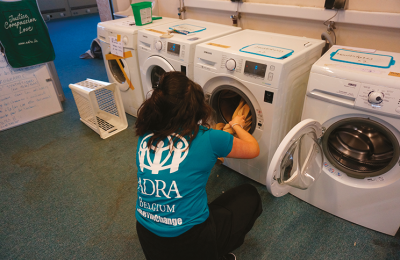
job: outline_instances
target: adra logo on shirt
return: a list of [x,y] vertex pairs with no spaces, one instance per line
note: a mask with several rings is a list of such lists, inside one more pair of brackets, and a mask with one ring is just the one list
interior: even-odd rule
[[[151,170],[151,174],[158,174],[162,170],[170,169],[169,173],[173,173],[178,171],[180,163],[184,161],[189,151],[189,145],[186,139],[177,134],[173,134],[167,137],[169,141],[165,143],[161,140],[157,145],[157,149],[153,146],[150,148],[155,151],[153,160],[151,160],[149,147],[148,146],[148,140],[155,134],[150,134],[145,136],[141,142],[139,148],[139,166],[142,173],[145,168]],[[170,150],[170,143],[175,136],[179,139],[174,145],[172,152]],[[172,161],[168,164],[167,163],[172,156]]]

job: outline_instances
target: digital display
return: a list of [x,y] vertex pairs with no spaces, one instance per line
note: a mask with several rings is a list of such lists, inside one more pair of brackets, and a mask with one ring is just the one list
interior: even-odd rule
[[168,52],[171,52],[178,55],[180,54],[180,45],[178,44],[173,43],[169,42],[168,43],[167,48],[168,46]]
[[244,73],[245,73],[257,76],[263,78],[264,78],[266,73],[267,65],[253,62],[249,61],[246,61],[245,66]]

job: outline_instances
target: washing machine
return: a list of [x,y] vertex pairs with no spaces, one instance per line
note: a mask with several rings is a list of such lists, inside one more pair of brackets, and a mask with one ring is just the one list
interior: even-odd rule
[[234,112],[242,99],[250,107],[251,125],[249,132],[255,137],[259,144],[260,152],[259,156],[253,159],[242,159],[224,158],[224,165],[262,184],[266,184],[266,176],[269,164],[279,144],[288,132],[300,121],[302,108],[310,70],[312,65],[321,55],[324,41],[314,39],[250,30],[244,30],[233,34],[200,44],[196,47],[194,80],[202,86],[208,101],[215,111],[215,123],[228,123],[232,118]]
[[[97,36],[100,41],[101,46],[106,69],[109,82],[118,84],[120,90],[125,112],[133,116],[137,117],[137,111],[144,99],[143,94],[140,77],[139,66],[137,54],[137,35],[139,30],[147,30],[157,25],[171,23],[179,20],[177,19],[164,17],[158,20],[155,20],[150,24],[142,26],[136,26],[133,15],[126,18],[103,22],[100,22],[97,27]],[[106,55],[111,53],[110,44],[110,37],[117,37],[120,35],[123,46],[123,53],[130,52],[130,56],[120,60],[123,70],[120,67],[117,60],[107,60]],[[129,80],[134,89],[130,88]]]
[[400,121],[400,54],[373,50],[369,50],[340,46],[334,46],[313,65],[310,75],[302,116],[302,121],[292,129],[282,142],[273,158],[267,174],[267,188],[274,195],[279,197],[289,193],[327,212],[362,226],[390,235],[395,235],[400,225],[400,163],[399,159]]
[[235,32],[240,31],[241,27],[236,27],[201,21],[190,19],[181,20],[171,24],[167,24],[154,27],[150,30],[145,30],[139,31],[138,38],[138,53],[143,91],[145,95],[151,92],[154,86],[158,85],[159,78],[164,72],[175,71],[180,71],[193,80],[194,68],[194,59],[195,47],[200,43]]

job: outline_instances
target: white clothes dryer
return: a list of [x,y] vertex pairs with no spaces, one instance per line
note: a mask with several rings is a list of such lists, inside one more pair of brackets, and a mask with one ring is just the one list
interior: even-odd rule
[[[301,121],[284,139],[273,158],[267,174],[267,188],[275,196],[282,196],[289,192],[299,198],[327,212],[362,226],[390,235],[395,235],[400,225],[400,150],[399,146],[400,136],[400,53],[395,53],[338,46],[334,46],[313,65],[310,75]],[[319,174],[319,179],[315,182]]]
[[[198,45],[196,49],[194,80],[202,86],[206,96],[216,113],[216,123],[228,123],[240,101],[242,97],[249,106],[252,119],[250,132],[260,144],[260,155],[253,159],[239,159],[225,158],[224,164],[236,171],[258,182],[266,184],[266,174],[271,159],[279,144],[287,133],[300,121],[303,102],[310,70],[312,65],[320,56],[325,42],[321,40],[250,30],[245,30]],[[234,98],[225,98],[229,96],[234,96]]]
[[[159,78],[164,72],[175,71],[181,71],[189,78],[193,80],[193,75],[194,71],[193,67],[195,48],[197,44],[238,31],[242,28],[190,19],[178,21],[174,23],[167,24],[154,27],[150,30],[143,30],[138,33],[138,52],[143,90],[145,95],[151,91],[159,82]],[[168,36],[168,32],[173,30],[176,31]]]
[[[137,53],[137,34],[139,30],[147,29],[162,24],[171,23],[178,20],[178,19],[164,17],[164,18],[158,20],[154,20],[151,24],[140,26],[135,25],[134,17],[130,16],[130,17],[121,19],[103,22],[100,22],[97,27],[97,36],[100,41],[105,65],[109,82],[118,84],[120,90],[125,112],[133,116],[137,117],[137,111],[144,99],[141,83]],[[120,35],[123,46],[123,52],[130,52],[131,56],[124,59],[119,59],[123,67],[123,71],[116,60],[107,60],[106,55],[111,53],[110,44],[110,37],[117,37]],[[131,82],[134,89],[131,89],[126,78]]]

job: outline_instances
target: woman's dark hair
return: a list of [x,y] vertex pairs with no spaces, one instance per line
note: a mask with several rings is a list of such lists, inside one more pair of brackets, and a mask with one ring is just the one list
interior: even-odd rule
[[[197,84],[188,78],[181,72],[166,72],[161,76],[158,87],[154,88],[153,92],[150,98],[146,100],[139,108],[138,115],[135,125],[136,129],[136,135],[141,136],[148,132],[154,133],[148,143],[148,147],[157,147],[157,143],[163,140],[168,136],[174,133],[186,138],[189,142],[189,146],[198,133],[200,125],[210,129],[209,120],[212,114],[212,109],[205,99],[204,93],[200,85]],[[171,136],[173,144],[180,139]]]

